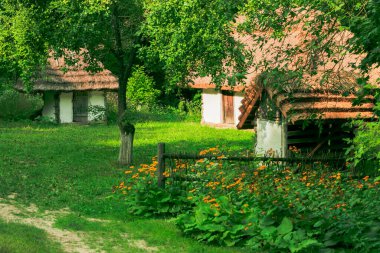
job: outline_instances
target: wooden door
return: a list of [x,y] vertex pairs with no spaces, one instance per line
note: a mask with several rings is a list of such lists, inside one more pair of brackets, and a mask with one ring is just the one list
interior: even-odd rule
[[223,109],[224,123],[230,124],[234,124],[234,110],[233,97],[233,93],[231,92],[224,91],[222,92],[223,98]]
[[73,121],[76,122],[87,123],[88,121],[88,93],[86,92],[74,92],[73,97]]

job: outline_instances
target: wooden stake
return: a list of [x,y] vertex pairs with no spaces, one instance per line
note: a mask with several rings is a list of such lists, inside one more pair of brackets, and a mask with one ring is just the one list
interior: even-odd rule
[[165,160],[164,156],[165,150],[165,143],[159,143],[158,146],[158,153],[157,158],[158,166],[157,170],[158,186],[160,188],[164,188],[165,186],[165,178],[163,174],[164,174],[165,170]]

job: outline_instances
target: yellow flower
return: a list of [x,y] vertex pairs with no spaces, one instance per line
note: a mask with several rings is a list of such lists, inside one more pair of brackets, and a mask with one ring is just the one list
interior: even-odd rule
[[133,172],[131,170],[127,170],[123,173],[127,174],[131,174]]
[[131,166],[128,168],[132,169],[136,167],[135,166]]

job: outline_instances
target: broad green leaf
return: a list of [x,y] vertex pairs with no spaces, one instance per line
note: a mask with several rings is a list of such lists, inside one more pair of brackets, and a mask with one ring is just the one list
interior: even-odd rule
[[277,229],[278,233],[278,234],[283,235],[289,233],[293,230],[293,225],[290,219],[286,217],[284,217],[281,223],[278,227]]
[[314,239],[308,239],[301,242],[296,244],[297,245],[293,245],[289,248],[291,252],[298,252],[311,246],[321,245],[323,245],[316,240]]

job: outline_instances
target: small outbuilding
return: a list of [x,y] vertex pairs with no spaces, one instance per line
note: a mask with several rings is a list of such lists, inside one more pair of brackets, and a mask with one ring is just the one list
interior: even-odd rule
[[[340,152],[346,144],[344,139],[353,136],[353,129],[346,124],[350,119],[357,119],[374,120],[376,116],[373,111],[375,100],[374,96],[366,96],[361,104],[353,105],[354,100],[358,98],[352,93],[346,93],[340,90],[316,88],[312,89],[308,86],[303,89],[289,91],[276,89],[262,84],[262,76],[258,76],[248,86],[229,87],[225,86],[218,90],[211,83],[195,83],[191,86],[202,90],[202,123],[207,125],[227,127],[239,129],[254,129],[256,133],[256,153],[263,155],[273,155],[277,157],[287,157],[289,148],[299,147],[311,156],[318,151]],[[356,85],[356,78],[346,78],[345,82],[351,85]]]
[[[116,93],[118,89],[118,79],[110,71],[106,70],[95,73],[90,73],[86,71],[84,67],[79,66],[67,67],[63,58],[55,59],[52,57],[48,59],[48,64],[45,69],[41,70],[33,84],[33,91],[43,94],[44,105],[41,116],[49,118],[59,123],[70,123],[75,122],[82,123],[86,123],[104,118],[104,109],[106,106],[106,98],[107,93]],[[17,83],[16,88],[23,89],[22,83]]]
[[[356,80],[363,77],[361,72],[355,67],[365,56],[353,54],[342,49],[352,35],[348,32],[342,32],[329,39],[337,45],[331,53],[310,51],[305,45],[306,38],[312,40],[316,38],[309,38],[301,23],[292,28],[282,41],[276,41],[270,33],[262,32],[257,32],[256,36],[262,37],[266,44],[257,46],[251,35],[235,36],[244,42],[253,54],[252,68],[247,70],[248,74],[242,85],[233,87],[224,84],[217,89],[209,77],[199,77],[188,85],[193,88],[202,89],[202,123],[214,126],[220,126],[241,129],[255,129],[256,135],[256,153],[262,155],[269,154],[279,157],[284,157],[288,155],[289,148],[300,148],[310,156],[321,150],[332,152],[342,150],[346,144],[344,138],[354,136],[354,129],[345,124],[353,119],[359,119],[372,120],[377,118],[373,110],[375,102],[374,96],[366,96],[360,104],[353,105],[357,97],[356,93],[360,88]],[[380,68],[372,68],[368,74],[370,83],[377,84],[380,76]],[[300,52],[290,58],[285,52],[291,51]],[[297,69],[303,69],[304,72],[294,77]]]

